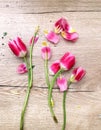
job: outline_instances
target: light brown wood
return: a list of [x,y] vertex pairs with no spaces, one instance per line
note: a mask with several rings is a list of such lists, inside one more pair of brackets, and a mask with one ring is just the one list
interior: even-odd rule
[[[101,91],[97,92],[68,92],[67,99],[67,108],[66,106],[67,112],[67,129],[78,130],[78,129],[81,130],[100,130],[101,114]],[[25,121],[25,130],[29,130],[29,128],[33,130],[41,130],[39,129],[45,130],[43,129],[50,130],[61,130],[62,118],[62,93],[60,93],[56,90],[55,89],[53,93],[55,102],[55,111],[59,121],[59,125],[55,125],[50,115],[50,113],[47,104],[47,91],[46,89],[38,88],[33,88],[31,94],[28,107],[27,109]],[[11,87],[7,86],[9,87],[0,87],[0,129],[3,130],[19,130],[19,123],[20,113],[22,108],[23,100],[24,95],[25,97],[25,92],[26,88],[20,87]]]
[[6,13],[10,12],[11,13],[47,13],[52,12],[52,13],[56,12],[73,11],[83,11],[83,12],[87,11],[91,11],[95,12],[97,11],[101,11],[101,0],[74,0],[76,1],[72,0],[25,0],[27,1],[23,0],[0,0],[0,12],[2,12],[2,11]]
[[[45,81],[43,61],[40,54],[41,45],[42,41],[46,40],[43,33],[44,29],[53,30],[55,21],[59,18],[63,17],[67,18],[72,27],[76,29],[79,34],[79,40],[75,43],[71,43],[67,42],[61,38],[60,43],[55,47],[49,43],[50,47],[52,48],[53,56],[49,62],[50,66],[53,61],[54,61],[60,58],[65,52],[69,51],[73,53],[76,57],[76,66],[81,66],[86,69],[87,73],[83,80],[76,84],[73,84],[69,90],[66,103],[67,105],[67,125],[66,130],[101,130],[101,73],[101,16],[101,0],[75,0],[77,1],[69,0],[31,0],[4,0],[0,0],[0,130],[19,130],[20,115],[24,99],[26,93],[27,83],[27,74],[23,75],[17,75],[16,70],[17,66],[23,61],[14,56],[8,47],[7,43],[10,38],[12,39],[18,35],[23,39],[27,46],[29,46],[29,40],[33,34],[35,28],[38,24],[40,27],[40,36],[39,40],[34,49],[33,56],[33,63],[35,67],[33,71],[34,72],[34,76],[33,80],[34,82],[26,114],[25,123],[25,130],[61,130],[62,120],[62,95],[59,91],[56,85],[53,90],[53,94],[55,102],[55,107],[54,109],[59,120],[59,124],[55,125],[51,117],[48,106],[47,101],[47,87]],[[7,36],[3,39],[1,39],[3,32],[8,32]],[[71,70],[69,73],[65,73],[68,79],[71,74]]]

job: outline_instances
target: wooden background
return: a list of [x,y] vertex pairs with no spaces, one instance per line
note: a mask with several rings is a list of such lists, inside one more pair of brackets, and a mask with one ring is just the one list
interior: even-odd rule
[[[87,72],[86,76],[82,81],[77,84],[73,84],[70,89],[67,96],[67,126],[66,130],[101,130],[101,0],[45,0],[8,0],[0,0],[0,130],[19,130],[20,115],[24,99],[26,93],[27,81],[27,75],[19,75],[15,72],[17,67],[22,61],[15,57],[11,52],[8,47],[7,43],[9,38],[13,38],[17,36],[21,36],[27,46],[30,38],[34,32],[34,28],[38,25],[40,25],[40,38],[34,50],[33,55],[33,62],[36,66],[34,70],[34,84],[32,89],[30,98],[26,114],[25,123],[25,130],[61,130],[62,120],[62,95],[56,87],[54,88],[53,92],[55,103],[55,111],[59,121],[59,125],[55,125],[50,115],[49,109],[47,103],[47,88],[44,77],[43,61],[40,57],[41,42],[45,40],[43,33],[44,29],[52,30],[54,23],[58,18],[63,17],[67,18],[70,24],[76,29],[80,36],[79,40],[75,43],[70,43],[65,41],[61,38],[60,42],[55,48],[52,44],[51,46],[53,50],[53,56],[50,62],[50,64],[64,54],[64,52],[70,51],[75,54],[77,62],[75,66],[81,66],[85,68]],[[3,40],[2,38],[3,32],[7,32],[8,34]],[[66,74],[69,79],[70,73]]]

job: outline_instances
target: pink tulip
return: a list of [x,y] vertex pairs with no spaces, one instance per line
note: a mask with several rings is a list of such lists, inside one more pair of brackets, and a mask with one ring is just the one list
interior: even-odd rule
[[58,35],[52,31],[48,32],[50,33],[46,32],[45,31],[45,36],[47,39],[49,41],[55,44],[57,44],[59,41],[60,40],[59,35]]
[[8,44],[13,53],[18,57],[25,57],[26,53],[27,55],[27,50],[26,46],[21,39],[22,38],[17,37],[13,40],[11,42],[10,40]]
[[67,85],[67,81],[65,77],[58,77],[57,80],[57,84],[60,89],[61,92],[66,91],[68,87]]
[[70,80],[72,82],[77,82],[81,80],[84,76],[86,73],[86,71],[81,67],[77,67],[79,68],[75,68],[72,73]]
[[70,27],[66,19],[64,18],[60,18],[55,24],[55,33],[61,33],[63,31],[68,32],[68,31]]
[[28,71],[25,63],[23,63],[19,65],[17,69],[17,73],[22,74],[26,73]]
[[53,75],[57,73],[60,69],[60,61],[58,60],[54,62],[52,62],[54,63],[50,66],[49,71],[51,75]]
[[39,38],[39,35],[36,35],[35,39],[34,37],[31,38],[29,43],[30,43],[31,46],[33,40],[34,44],[36,44]]
[[51,57],[51,51],[50,47],[46,46],[42,47],[41,51],[41,55],[44,60],[49,60]]
[[69,32],[65,33],[67,32],[62,32],[61,34],[64,39],[70,41],[75,42],[78,38],[79,37],[78,33],[74,32],[70,33]]
[[66,52],[60,60],[60,63],[61,69],[65,70],[69,70],[74,66],[75,62],[75,56],[68,52],[67,53]]

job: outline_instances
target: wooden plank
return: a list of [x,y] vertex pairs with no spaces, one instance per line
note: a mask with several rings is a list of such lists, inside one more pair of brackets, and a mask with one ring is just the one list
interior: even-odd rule
[[53,12],[51,13],[56,12],[73,11],[101,11],[101,0],[95,0],[97,1],[91,0],[75,0],[77,1],[71,0],[46,0],[48,1],[44,0],[25,0],[27,1],[23,0],[0,0],[0,12],[9,13],[7,12],[14,13],[38,13]]
[[[68,92],[67,99],[67,108],[66,106],[67,112],[67,126],[68,130],[100,130],[101,126],[100,127],[101,121],[101,91],[98,91],[94,92],[75,92]],[[45,130],[43,129],[50,130],[61,130],[62,120],[62,93],[60,93],[56,90],[55,89],[53,93],[55,102],[55,111],[57,116],[59,120],[59,124],[57,125],[54,124],[50,115],[49,109],[47,105],[47,89],[33,88],[31,92],[31,94],[28,107],[27,109],[25,121],[25,130],[29,130],[29,128],[32,130]],[[22,107],[26,89],[22,87],[5,87],[5,89],[2,85],[0,88],[0,130],[19,130],[19,125],[20,115]]]
[[[22,61],[15,57],[10,51],[7,44],[9,38],[13,38],[17,35],[21,36],[28,47],[28,42],[33,33],[35,25],[40,25],[40,38],[37,44],[34,49],[33,56],[33,62],[36,66],[34,70],[34,86],[41,87],[47,87],[45,81],[44,76],[44,72],[43,61],[41,58],[40,53],[41,45],[42,41],[46,40],[44,37],[43,30],[46,29],[52,30],[54,22],[60,17],[63,16],[67,17],[67,18],[71,24],[76,29],[80,36],[79,40],[75,43],[71,43],[64,41],[61,37],[61,40],[59,44],[55,47],[51,44],[50,45],[52,48],[53,52],[53,56],[51,60],[50,59],[50,64],[55,60],[59,59],[64,53],[68,51],[72,52],[76,56],[77,60],[76,66],[81,66],[85,68],[87,72],[87,74],[83,80],[79,84],[76,88],[77,89],[85,91],[92,91],[99,90],[101,89],[100,85],[101,75],[101,61],[100,63],[101,55],[101,43],[100,45],[101,37],[101,27],[100,29],[101,23],[101,13],[94,13],[73,12],[71,13],[67,12],[69,13],[65,13],[53,14],[43,14],[39,15],[31,14],[13,14],[15,15],[7,14],[1,14],[0,17],[0,34],[1,36],[4,31],[8,32],[8,34],[3,40],[1,37],[0,41],[0,85],[21,86],[27,86],[27,75],[19,75],[16,73],[16,69],[19,63],[23,62]],[[71,75],[67,73],[67,79]],[[4,45],[1,44],[4,43]],[[75,89],[75,84],[74,87]]]

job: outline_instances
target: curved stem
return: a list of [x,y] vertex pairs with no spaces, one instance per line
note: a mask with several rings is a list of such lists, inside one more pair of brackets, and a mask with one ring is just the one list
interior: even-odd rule
[[[63,96],[63,123],[62,130],[65,130],[66,126],[66,99],[67,91],[64,91]],[[69,82],[68,80],[68,89],[71,84],[70,80]]]
[[48,103],[50,110],[51,113],[54,121],[57,123],[58,123],[58,121],[55,115],[53,108],[51,104],[52,92],[53,87],[58,76],[61,74],[62,70],[60,69],[55,75],[52,80],[51,85],[50,83],[50,88],[48,92]]

